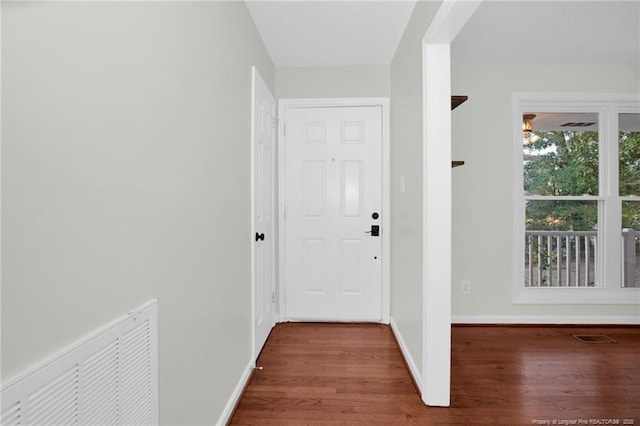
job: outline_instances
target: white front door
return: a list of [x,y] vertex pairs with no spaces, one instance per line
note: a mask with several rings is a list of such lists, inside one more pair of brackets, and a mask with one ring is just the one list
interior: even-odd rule
[[382,140],[382,106],[377,106],[289,107],[284,110],[284,162],[285,238],[284,242],[285,316],[290,320],[382,321],[382,215],[382,181],[381,172]]
[[275,303],[274,282],[275,271],[274,244],[274,180],[274,127],[275,100],[254,66],[253,71],[252,98],[252,225],[251,243],[253,248],[252,253],[252,294],[254,341],[254,360],[260,352],[275,322],[274,307]]

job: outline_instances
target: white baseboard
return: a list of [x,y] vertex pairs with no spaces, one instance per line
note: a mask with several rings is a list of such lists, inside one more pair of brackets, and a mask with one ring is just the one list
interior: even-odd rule
[[543,316],[534,315],[524,316],[486,316],[480,315],[476,316],[458,315],[452,315],[452,324],[568,324],[591,325],[640,325],[640,316]]
[[231,419],[232,414],[233,416],[234,409],[239,401],[245,388],[249,381],[255,363],[251,360],[245,369],[240,379],[233,392],[216,424],[218,426],[225,426]]
[[390,326],[393,333],[399,345],[405,360],[408,365],[410,374],[411,374],[421,393],[422,391],[422,383],[420,371],[417,367],[413,358],[410,353],[393,317],[390,317]]

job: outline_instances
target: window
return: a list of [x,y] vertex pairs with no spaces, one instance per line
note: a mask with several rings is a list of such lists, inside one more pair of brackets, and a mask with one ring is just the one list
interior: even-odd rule
[[622,282],[623,287],[630,288],[640,287],[640,150],[640,113],[618,113],[618,125],[619,193],[621,200],[622,248],[623,261]]
[[556,303],[563,304],[586,303],[638,303],[640,299],[640,103],[637,97],[588,95],[515,94],[515,173],[516,231],[515,252],[518,260],[514,288],[514,302],[519,303]]

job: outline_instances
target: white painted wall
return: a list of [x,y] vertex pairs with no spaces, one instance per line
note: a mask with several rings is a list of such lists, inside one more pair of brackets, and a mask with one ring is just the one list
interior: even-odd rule
[[251,358],[250,269],[250,137],[251,65],[255,64],[272,89],[274,84],[274,68],[243,2],[2,3],[2,376],[3,381],[153,297],[159,300],[160,419],[162,424],[214,424]]
[[422,71],[422,40],[429,25],[440,5],[440,2],[417,2],[402,39],[391,64],[391,207],[392,213],[391,264],[391,315],[402,338],[417,368],[421,369],[423,332],[422,323],[422,272],[423,192],[422,183],[423,173],[422,166],[423,120]]
[[[468,95],[470,99],[452,113],[453,137],[453,158],[466,161],[465,166],[453,169],[453,289],[452,312],[455,320],[486,319],[492,322],[510,317],[527,317],[530,321],[541,316],[553,318],[590,316],[593,323],[607,317],[639,317],[638,307],[629,305],[558,306],[530,305],[512,305],[511,300],[515,264],[521,260],[514,258],[513,245],[514,234],[513,193],[513,131],[512,116],[513,92],[640,92],[640,81],[634,69],[624,65],[546,64],[454,64],[452,70],[453,93]],[[460,294],[460,280],[471,280],[471,294]]]
[[357,98],[368,97],[388,97],[390,93],[390,67],[385,65],[374,65],[368,66],[318,67],[282,67],[276,68],[276,98],[340,98],[353,97]]

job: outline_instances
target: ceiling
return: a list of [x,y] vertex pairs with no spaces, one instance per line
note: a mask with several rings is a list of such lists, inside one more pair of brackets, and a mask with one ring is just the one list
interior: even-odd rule
[[589,0],[585,1],[500,1],[484,0],[452,44],[452,62],[456,64],[489,62],[520,63],[611,63],[638,64],[640,55],[640,1]]
[[[497,61],[517,63],[626,63],[638,65],[640,54],[640,2],[607,0],[567,1],[512,0],[508,1],[484,0],[452,45],[452,63],[457,64]],[[286,1],[247,0],[245,1],[276,67],[300,67],[366,65],[389,65],[415,5],[415,0],[380,1],[376,0],[290,0]]]
[[415,4],[415,0],[371,1],[325,1],[302,0],[288,1],[246,0],[246,4],[276,67],[306,67],[368,65],[386,65],[390,64]]
[[[598,131],[599,125],[598,113],[544,113],[536,112],[532,122],[532,129],[535,133],[537,131],[558,130],[591,131]],[[618,123],[620,131],[632,131],[636,132],[640,131],[640,114],[634,113],[623,113],[618,115]]]

